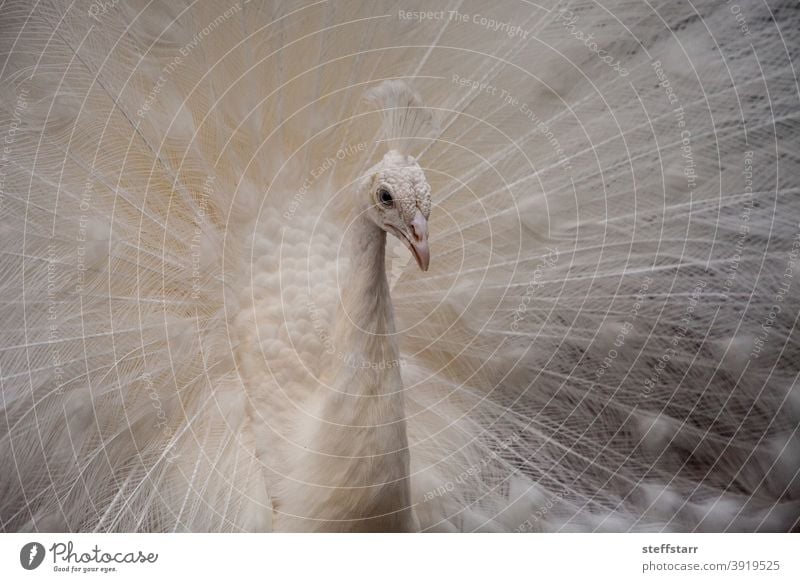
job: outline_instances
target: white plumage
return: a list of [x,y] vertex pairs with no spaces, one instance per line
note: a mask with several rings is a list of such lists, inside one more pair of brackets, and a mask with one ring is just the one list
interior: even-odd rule
[[[800,12],[792,3],[575,2],[453,2],[433,9],[421,2],[134,2],[7,2],[0,7],[2,172],[0,186],[1,439],[0,526],[4,530],[172,531],[363,530],[479,531],[792,530],[800,517],[800,458],[797,321],[800,226],[797,54]],[[422,224],[430,184],[430,269],[423,273],[399,239]],[[379,190],[389,184],[395,200],[382,208]]]

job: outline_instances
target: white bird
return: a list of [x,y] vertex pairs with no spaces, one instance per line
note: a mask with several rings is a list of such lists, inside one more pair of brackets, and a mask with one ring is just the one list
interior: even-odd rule
[[793,3],[554,2],[413,2],[190,2],[9,0],[0,7],[0,311],[3,323],[0,351],[0,530],[17,531],[789,531],[800,519],[798,268],[800,253],[800,96],[796,74],[800,11]]

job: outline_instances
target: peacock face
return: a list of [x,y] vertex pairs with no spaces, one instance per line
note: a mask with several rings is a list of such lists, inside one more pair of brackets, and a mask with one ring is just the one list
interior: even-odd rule
[[430,187],[421,168],[412,156],[404,156],[394,151],[389,151],[376,169],[369,188],[370,204],[370,215],[379,227],[395,236],[408,247],[422,271],[428,270],[430,257],[427,236],[427,223],[431,208]]

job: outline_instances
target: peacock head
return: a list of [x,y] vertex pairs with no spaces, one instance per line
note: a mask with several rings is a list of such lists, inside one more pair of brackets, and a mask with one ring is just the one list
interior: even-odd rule
[[395,236],[411,251],[421,270],[427,271],[430,259],[427,223],[431,209],[430,187],[422,170],[413,156],[403,155],[392,149],[384,156],[382,161],[371,169],[363,182],[367,216],[381,229]]

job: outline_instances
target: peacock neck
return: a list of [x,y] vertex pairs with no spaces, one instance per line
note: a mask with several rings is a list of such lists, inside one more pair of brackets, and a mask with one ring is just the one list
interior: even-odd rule
[[323,376],[300,434],[302,453],[295,465],[294,478],[282,504],[284,515],[305,516],[287,520],[283,528],[305,531],[413,531],[418,528],[410,500],[409,458],[403,389],[400,373],[392,307],[385,267],[386,233],[366,219],[353,222],[347,232],[344,249],[349,255],[349,270],[341,280],[341,300],[333,335],[336,357]]
[[[341,304],[336,319],[333,336],[337,357],[343,366],[363,371],[362,381],[355,384],[364,394],[375,395],[383,392],[393,383],[387,376],[399,378],[398,363],[398,350],[396,340],[393,308],[385,268],[386,233],[367,218],[363,217],[353,222],[347,232],[344,249],[348,256],[349,267],[341,281]],[[341,366],[336,366],[338,376],[342,374]],[[371,382],[368,376],[373,376]]]

